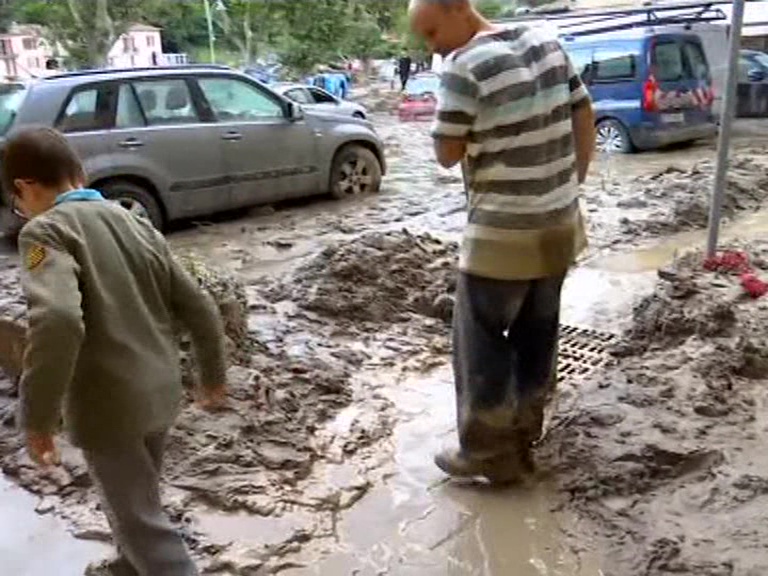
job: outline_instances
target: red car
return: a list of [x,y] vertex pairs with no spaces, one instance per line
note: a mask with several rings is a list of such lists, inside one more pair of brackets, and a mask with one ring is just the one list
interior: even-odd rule
[[440,81],[439,76],[432,74],[421,74],[414,77],[408,84],[403,96],[402,100],[398,106],[398,117],[403,121],[427,120],[432,118],[436,112],[437,102],[436,96],[439,86]]

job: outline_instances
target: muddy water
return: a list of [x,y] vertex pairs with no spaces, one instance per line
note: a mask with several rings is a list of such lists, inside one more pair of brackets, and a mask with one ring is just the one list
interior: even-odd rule
[[108,548],[101,544],[75,540],[69,535],[63,522],[50,516],[41,516],[36,513],[37,499],[12,484],[0,474],[0,557],[2,561],[1,573],[18,576],[80,576],[89,562],[107,553]]

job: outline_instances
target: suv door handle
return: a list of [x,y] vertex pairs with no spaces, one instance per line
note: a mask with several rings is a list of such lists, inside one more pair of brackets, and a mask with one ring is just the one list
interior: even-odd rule
[[238,141],[242,140],[243,137],[241,133],[234,131],[233,131],[225,133],[222,137],[222,140],[229,141]]
[[118,143],[119,147],[127,149],[135,149],[144,146],[144,143],[136,138],[130,137]]

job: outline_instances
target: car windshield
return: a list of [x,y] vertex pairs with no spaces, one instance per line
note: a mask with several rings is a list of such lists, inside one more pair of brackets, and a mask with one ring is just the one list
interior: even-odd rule
[[0,135],[5,135],[11,127],[27,92],[27,88],[23,85],[19,84],[0,84]]
[[422,95],[429,93],[433,94],[437,94],[440,80],[438,76],[434,75],[435,76],[428,76],[416,77],[408,82],[406,90],[407,94],[415,96]]

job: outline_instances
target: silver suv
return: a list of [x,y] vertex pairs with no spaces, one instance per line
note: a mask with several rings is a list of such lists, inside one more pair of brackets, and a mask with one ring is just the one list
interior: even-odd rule
[[0,85],[0,137],[25,125],[48,125],[62,131],[80,154],[90,180],[89,185],[131,210],[147,217],[160,229],[171,220],[203,216],[217,212],[328,192],[337,198],[379,190],[385,164],[382,143],[369,121],[306,110],[249,77],[225,67],[197,66],[187,67],[92,71],[59,75],[27,85]]

